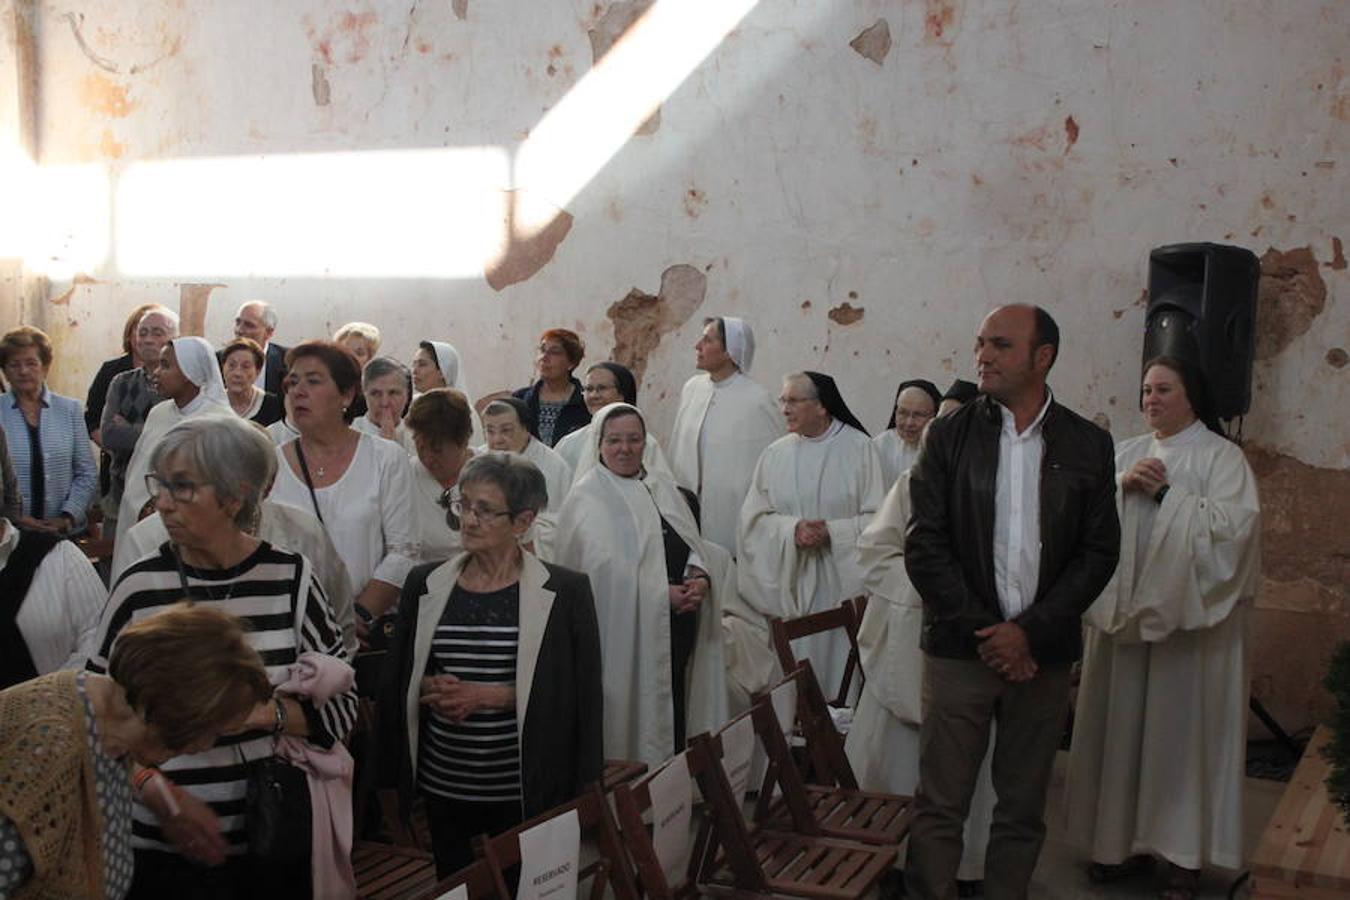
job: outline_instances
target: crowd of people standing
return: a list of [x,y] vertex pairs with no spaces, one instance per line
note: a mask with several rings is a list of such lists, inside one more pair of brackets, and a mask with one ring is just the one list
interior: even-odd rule
[[[729,316],[705,320],[670,436],[652,433],[633,372],[612,360],[589,364],[581,336],[559,327],[540,335],[531,384],[475,397],[453,344],[426,339],[403,361],[384,354],[377,326],[350,322],[329,338],[279,345],[277,311],[257,300],[240,307],[228,342],[181,335],[178,316],[153,303],[134,310],[123,332],[123,355],[102,365],[84,404],[47,389],[56,353],[45,333],[25,325],[0,336],[0,490],[0,772],[18,772],[19,790],[0,789],[0,900],[15,896],[351,896],[350,736],[361,694],[377,704],[381,768],[398,789],[404,815],[423,804],[440,874],[468,863],[472,836],[500,831],[577,795],[612,757],[659,764],[696,733],[718,728],[779,676],[768,624],[868,598],[858,638],[865,676],[845,748],[865,788],[916,796],[905,871],[911,897],[1025,897],[1044,840],[1046,797],[1081,658],[1068,787],[1069,819],[1097,882],[1129,877],[1160,857],[1168,900],[1192,897],[1203,866],[1239,866],[1246,694],[1244,625],[1257,580],[1260,506],[1250,466],[1214,422],[1203,376],[1184,360],[1161,357],[1144,366],[1139,396],[1146,432],[1121,442],[1059,402],[1047,382],[1060,351],[1059,327],[1043,308],[1013,304],[991,311],[975,336],[975,382],[900,379],[884,430],[872,437],[827,373],[786,372],[775,395],[752,374],[756,340],[749,322]],[[274,758],[307,772],[316,816],[306,866],[262,852],[248,782]],[[81,852],[61,858],[33,816],[57,776],[82,787],[60,814]],[[824,685],[839,683],[850,647],[841,634],[796,641]],[[90,528],[91,514],[115,545],[103,578],[71,540]],[[24,757],[39,731],[64,768],[36,777]]]

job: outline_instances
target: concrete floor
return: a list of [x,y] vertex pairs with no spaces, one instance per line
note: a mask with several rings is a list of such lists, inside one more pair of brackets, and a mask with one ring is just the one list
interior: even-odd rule
[[[1104,887],[1091,884],[1086,875],[1086,860],[1081,851],[1069,845],[1065,831],[1063,803],[1066,753],[1060,752],[1048,805],[1048,837],[1037,868],[1030,894],[1036,900],[1086,900],[1090,898],[1151,898],[1157,895],[1163,866],[1155,867],[1155,874]],[[1247,855],[1254,851],[1261,833],[1276,807],[1285,786],[1284,782],[1247,778],[1245,795],[1245,826]],[[1230,886],[1241,872],[1213,869],[1202,873],[1200,898],[1216,900],[1227,897]]]

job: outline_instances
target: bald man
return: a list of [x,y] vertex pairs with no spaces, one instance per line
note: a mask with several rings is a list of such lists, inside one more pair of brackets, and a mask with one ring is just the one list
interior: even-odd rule
[[981,322],[974,354],[981,396],[948,416],[932,421],[923,450],[910,473],[911,516],[904,546],[906,572],[923,601],[924,715],[920,733],[920,772],[906,880],[911,898],[954,900],[963,845],[962,829],[994,724],[992,778],[996,797],[985,864],[985,896],[993,900],[1025,899],[1045,834],[1044,807],[1053,764],[1067,713],[1070,665],[1081,655],[1081,616],[1108,583],[1118,560],[1120,531],[1115,502],[1114,453],[1109,434],[1056,402],[1045,381],[1059,350],[1059,330],[1052,317],[1040,307],[1019,305],[996,308]]
[[271,305],[261,300],[251,300],[240,306],[234,321],[234,337],[246,337],[256,342],[264,351],[264,364],[254,384],[277,396],[282,396],[282,382],[285,372],[285,356],[290,348],[271,341],[278,323],[277,315]]

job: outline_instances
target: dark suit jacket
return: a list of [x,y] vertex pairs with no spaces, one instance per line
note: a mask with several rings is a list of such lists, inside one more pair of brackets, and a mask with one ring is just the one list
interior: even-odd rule
[[275,342],[269,342],[266,352],[265,375],[263,389],[267,392],[282,397],[282,384],[285,373],[285,356],[291,348],[279,344]]
[[[565,436],[586,426],[591,420],[591,415],[585,404],[581,384],[574,376],[570,380],[574,388],[573,394],[560,412],[554,428],[552,443],[543,442],[553,447]],[[538,430],[539,396],[543,383],[541,379],[530,386],[513,391],[512,396],[525,402],[528,410],[529,421],[525,423],[531,434],[542,442]]]
[[[993,556],[996,485],[1002,420],[999,405],[984,395],[946,417],[932,421],[922,451],[910,473],[911,516],[907,528],[904,559],[908,575],[924,602],[922,648],[931,655],[952,658],[978,658],[978,643],[973,631],[1004,621],[995,584]],[[1115,501],[1114,449],[1109,433],[1052,400],[1041,425],[1044,442],[1039,492],[1041,545],[1037,594],[1032,603],[1014,619],[1026,632],[1033,657],[1042,665],[1071,662],[1081,655],[1081,615],[1099,596],[1115,570],[1119,554],[1120,530]]]
[[[520,630],[516,688],[524,819],[571,800],[603,774],[602,686],[598,626],[588,576],[544,562],[527,553],[520,581]],[[415,767],[418,760],[420,680],[425,673],[432,637],[467,555],[462,554],[446,562],[421,565],[411,572],[402,591],[396,635],[385,668],[385,687],[379,699],[382,757],[393,761],[403,816],[409,815],[416,786]]]

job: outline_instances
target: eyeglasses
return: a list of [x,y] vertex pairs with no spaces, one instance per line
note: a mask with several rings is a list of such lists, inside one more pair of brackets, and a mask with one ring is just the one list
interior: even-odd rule
[[479,524],[489,524],[499,518],[514,516],[513,512],[509,510],[493,510],[481,505],[471,506],[465,505],[461,499],[451,495],[455,488],[451,487],[444,490],[438,502],[440,506],[446,510],[446,521],[451,530],[458,531],[464,518],[471,515]]
[[583,394],[599,394],[618,391],[617,386],[584,386],[582,389]]
[[815,398],[805,398],[785,397],[780,396],[778,400],[779,406],[794,406],[802,403],[813,402]]
[[926,421],[934,416],[932,413],[897,410],[895,417],[897,421]]
[[176,503],[189,503],[194,502],[199,485],[195,482],[186,479],[166,480],[153,473],[147,473],[145,477],[145,486],[150,497],[155,500],[166,490]]

